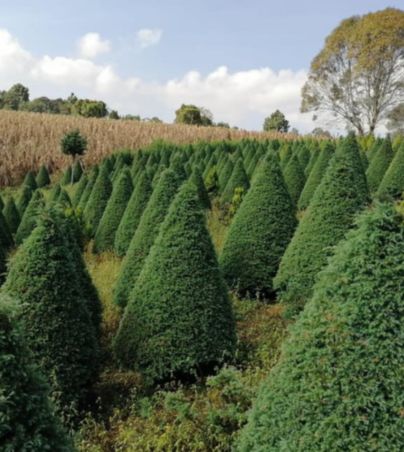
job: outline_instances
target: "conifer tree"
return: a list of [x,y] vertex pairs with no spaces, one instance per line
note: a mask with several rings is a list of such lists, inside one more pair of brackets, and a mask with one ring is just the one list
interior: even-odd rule
[[[306,181],[309,176],[320,154],[320,149],[318,145],[317,144],[313,144],[310,156],[310,160],[304,170]],[[326,145],[328,144],[327,142]]]
[[16,309],[3,293],[0,297],[0,393],[3,399],[0,405],[0,443],[2,451],[24,451],[41,452],[47,450],[58,452],[73,452],[73,448],[59,421],[56,417],[48,396],[49,388],[34,362],[22,332],[16,320]]
[[127,206],[133,190],[133,186],[129,169],[122,169],[120,175],[116,182],[101,219],[94,238],[93,252],[98,253],[105,251],[111,251],[114,247],[116,233]]
[[284,179],[294,205],[296,206],[302,191],[305,184],[305,177],[304,172],[297,156],[293,155],[286,166],[283,173]]
[[38,173],[36,177],[36,183],[38,188],[40,188],[45,187],[49,185],[51,181],[50,180],[49,173],[47,169],[43,164],[40,168]]
[[5,278],[7,267],[7,256],[6,251],[3,246],[2,242],[0,242],[0,287],[3,282]]
[[82,174],[79,181],[77,185],[77,187],[72,199],[72,205],[77,208],[79,204],[88,182],[88,179],[86,174]]
[[207,191],[200,171],[198,167],[195,167],[191,175],[190,180],[197,188],[198,194],[203,207],[207,209],[210,209],[211,205],[210,199]]
[[321,272],[312,297],[290,332],[290,336],[283,348],[281,358],[260,390],[238,447],[239,452],[256,451],[386,451],[401,450],[404,440],[402,421],[404,373],[400,371],[404,365],[403,327],[404,323],[402,276],[404,265],[404,220],[391,205],[380,205],[360,217],[358,228],[351,231],[345,240],[339,244],[326,269]]
[[29,203],[31,199],[33,194],[33,190],[28,186],[27,185],[23,185],[22,190],[17,202],[17,208],[21,218],[25,211],[25,210]]
[[232,161],[229,157],[219,172],[218,176],[218,180],[219,190],[222,194],[230,178],[234,168],[234,166]]
[[370,162],[369,166],[366,172],[367,179],[370,192],[373,193],[377,192],[380,184],[390,164],[393,159],[394,155],[391,144],[390,138],[388,136],[383,142]]
[[327,143],[323,150],[319,151],[319,155],[309,175],[305,184],[302,192],[299,198],[298,205],[299,210],[303,210],[307,208],[313,196],[315,191],[319,185],[324,175],[334,152],[333,147],[330,143]]
[[119,256],[124,256],[127,251],[138,226],[142,215],[145,209],[153,190],[151,186],[150,181],[145,171],[139,174],[137,183],[128,202],[125,210],[115,235],[114,245],[115,253]]
[[116,304],[122,308],[126,306],[129,295],[142,269],[145,260],[153,244],[170,205],[177,191],[179,183],[176,175],[172,170],[168,169],[163,172],[151,196],[143,213],[135,233],[131,241],[120,271],[117,282],[114,288],[114,300]]
[[302,309],[306,301],[310,298],[316,275],[325,265],[332,249],[352,225],[354,216],[367,204],[368,196],[364,175],[360,159],[358,145],[354,136],[349,136],[341,144],[329,166],[305,213],[298,226],[292,239],[283,255],[279,269],[274,281],[275,289],[279,290],[281,301],[287,305],[286,315],[294,315]]
[[29,236],[35,227],[37,222],[38,216],[42,210],[44,206],[44,200],[42,195],[40,191],[36,190],[33,195],[30,201],[21,218],[21,221],[18,228],[16,232],[15,241],[16,244],[19,245]]
[[115,354],[122,365],[139,370],[153,380],[184,376],[213,369],[213,366],[231,360],[234,354],[236,342],[235,326],[231,305],[219,269],[213,245],[205,225],[205,219],[197,191],[193,184],[187,183],[182,187],[171,206],[132,293],[114,343]]
[[266,298],[272,295],[273,291],[272,281],[277,271],[280,260],[292,236],[297,223],[294,207],[282,175],[277,156],[271,155],[261,165],[250,189],[245,197],[232,222],[228,232],[220,260],[221,268],[230,288],[238,291],[241,296],[257,296]]
[[379,196],[386,195],[392,196],[394,198],[398,198],[403,195],[404,189],[404,144],[403,142],[395,153],[393,160],[391,162],[389,167],[384,176],[380,185],[377,193]]
[[58,203],[65,207],[72,207],[72,204],[69,196],[65,189],[61,189],[57,201]]
[[79,160],[76,160],[73,165],[72,170],[72,174],[71,179],[72,183],[75,183],[79,181],[80,180],[83,173],[83,171],[81,163]]
[[54,212],[50,210],[42,214],[34,231],[24,242],[12,260],[7,278],[3,290],[21,303],[21,319],[27,342],[41,368],[51,385],[53,398],[57,401],[58,409],[67,415],[81,407],[88,393],[89,387],[96,375],[98,360],[98,349],[93,325],[84,299],[76,280],[77,274],[67,242]]
[[61,179],[60,184],[62,185],[66,185],[71,184],[72,178],[72,168],[73,167],[69,166],[64,173]]
[[112,190],[112,185],[109,176],[109,165],[105,163],[107,159],[102,165],[91,192],[90,196],[83,212],[86,221],[90,229],[92,236],[96,231],[110,197]]
[[54,186],[50,191],[48,201],[51,202],[56,202],[58,199],[60,195],[62,189],[59,183],[58,183],[54,185]]
[[83,192],[79,202],[77,206],[83,213],[89,199],[96,180],[98,176],[99,172],[98,166],[95,166],[91,171],[88,178],[88,182]]
[[236,188],[243,188],[246,193],[250,185],[248,177],[244,168],[243,162],[239,159],[235,164],[230,178],[224,190],[221,198],[222,202],[231,202]]
[[31,171],[29,171],[26,175],[24,180],[23,182],[23,186],[27,186],[30,187],[32,191],[36,190],[37,189],[37,185],[34,173]]
[[305,144],[301,144],[298,148],[295,154],[297,157],[300,164],[300,166],[304,174],[306,168],[309,163],[311,155],[309,150]]
[[14,241],[6,219],[1,210],[0,212],[0,243],[2,246],[4,250],[8,250],[14,245]]
[[0,194],[0,210],[3,210],[4,206],[5,205],[3,200]]
[[13,197],[9,196],[7,199],[3,210],[3,214],[7,224],[9,231],[13,234],[15,234],[21,220],[19,213],[14,201]]

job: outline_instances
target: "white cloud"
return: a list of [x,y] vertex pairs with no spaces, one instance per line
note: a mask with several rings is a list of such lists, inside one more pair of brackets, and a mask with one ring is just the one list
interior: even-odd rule
[[161,29],[151,29],[145,28],[139,30],[136,35],[137,36],[137,40],[140,46],[140,47],[144,48],[152,46],[158,44],[160,41],[163,33]]
[[97,33],[90,32],[81,37],[78,43],[78,48],[80,56],[84,58],[94,58],[100,54],[110,52],[111,48],[110,42],[107,40],[103,40],[99,34]]
[[144,117],[157,116],[167,121],[174,120],[174,111],[183,103],[193,103],[211,110],[216,121],[225,121],[246,129],[261,129],[264,117],[279,108],[290,121],[292,126],[306,133],[314,128],[310,115],[302,115],[299,111],[301,88],[307,77],[306,71],[297,71],[285,70],[276,72],[268,68],[263,68],[232,72],[227,67],[223,66],[206,75],[193,71],[186,72],[181,78],[169,80],[162,83],[151,82],[137,77],[123,78],[109,65],[97,64],[87,58],[70,58],[62,56],[53,57],[46,55],[36,58],[23,48],[13,36],[5,30],[0,30],[0,79],[2,83],[1,89],[5,89],[13,83],[22,82],[31,89],[31,98],[41,95],[47,95],[51,97],[64,97],[73,92],[82,97],[103,99],[111,107],[124,114],[128,113],[139,114]]

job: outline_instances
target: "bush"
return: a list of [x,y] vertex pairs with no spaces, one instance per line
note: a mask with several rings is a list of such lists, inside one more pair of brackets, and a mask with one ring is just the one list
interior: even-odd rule
[[178,377],[211,371],[214,365],[231,360],[234,354],[236,342],[235,327],[231,306],[224,283],[220,274],[213,245],[205,225],[205,219],[196,188],[193,184],[185,184],[174,200],[162,225],[158,236],[131,294],[114,343],[114,352],[120,363],[127,367],[139,370],[154,381],[172,377]]
[[404,373],[399,371],[404,366],[403,346],[403,292],[401,284],[404,270],[404,233],[403,218],[389,205],[380,205],[360,217],[357,229],[349,233],[346,240],[340,243],[328,266],[320,275],[312,298],[291,330],[280,360],[261,389],[241,438],[238,450],[243,451],[261,450],[320,451],[334,450],[349,451],[375,451],[400,450],[404,440],[402,424]]
[[73,156],[73,161],[78,155],[82,155],[86,152],[87,146],[87,139],[81,135],[79,130],[77,129],[72,131],[65,134],[62,138],[60,143],[62,152],[67,155]]
[[235,290],[242,296],[255,296],[267,298],[273,294],[273,286],[272,281],[277,271],[280,260],[292,236],[297,223],[294,207],[282,176],[277,157],[271,154],[261,165],[250,189],[246,195],[230,226],[221,256],[220,263],[224,276],[230,288]]

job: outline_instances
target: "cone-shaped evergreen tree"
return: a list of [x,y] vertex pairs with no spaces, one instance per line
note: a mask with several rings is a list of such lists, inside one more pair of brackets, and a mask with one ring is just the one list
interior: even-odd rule
[[87,185],[88,181],[87,175],[83,174],[80,179],[79,184],[78,182],[77,187],[72,199],[72,205],[77,208],[79,204],[82,196]]
[[21,218],[21,221],[18,228],[16,232],[15,241],[17,245],[21,244],[31,233],[35,227],[37,222],[38,216],[44,206],[44,200],[42,195],[40,191],[36,190],[33,195],[30,201]]
[[30,187],[32,191],[36,190],[37,189],[37,185],[34,173],[31,171],[29,171],[26,175],[22,185]]
[[280,157],[280,160],[281,168],[284,169],[288,163],[290,159],[293,155],[293,152],[290,144],[289,143],[285,143],[279,153]]
[[6,251],[3,246],[1,242],[0,243],[0,287],[3,282],[5,278],[7,267],[7,260]]
[[36,177],[36,183],[38,188],[40,188],[45,187],[49,185],[51,181],[50,180],[49,173],[47,169],[44,165],[42,165]]
[[15,233],[19,225],[21,220],[20,215],[14,201],[13,197],[9,196],[7,199],[3,210],[3,214],[7,224],[9,231],[13,234]]
[[305,184],[302,192],[299,199],[298,203],[298,207],[301,211],[307,208],[313,196],[315,191],[319,185],[324,175],[334,152],[333,147],[330,143],[327,143],[322,151],[320,151],[319,155]]
[[84,213],[84,217],[93,235],[96,231],[110,197],[112,190],[112,185],[109,177],[108,166],[107,164],[103,164],[98,175],[83,213]]
[[115,354],[122,365],[139,370],[154,380],[159,380],[174,376],[178,377],[211,368],[216,365],[233,358],[236,342],[235,325],[231,306],[223,280],[220,273],[213,245],[205,225],[205,218],[196,188],[191,182],[182,187],[171,206],[132,293],[114,343]]
[[56,202],[58,199],[60,195],[62,189],[59,183],[56,183],[53,188],[50,190],[49,195],[48,201],[51,202]]
[[221,194],[224,190],[231,177],[234,167],[232,160],[229,157],[226,162],[223,166],[219,172],[218,176],[219,188]]
[[232,174],[224,190],[221,198],[223,202],[231,202],[236,188],[243,188],[246,193],[248,190],[250,185],[248,177],[244,168],[243,162],[239,159],[235,164]]
[[26,451],[39,452],[47,450],[58,452],[73,452],[73,448],[54,413],[48,397],[49,390],[47,384],[34,363],[22,333],[15,320],[15,308],[9,308],[9,302],[2,294],[0,300],[0,392],[3,400],[0,406],[0,443],[2,451]]
[[245,197],[232,222],[227,235],[220,261],[221,268],[230,288],[237,290],[243,296],[248,295],[263,297],[271,296],[273,289],[272,281],[277,271],[282,256],[292,236],[297,223],[294,207],[284,181],[277,157],[270,155],[261,165],[250,189]]
[[4,250],[8,250],[10,248],[14,245],[14,241],[6,219],[1,210],[0,213],[0,243],[2,246]]
[[123,262],[117,282],[114,288],[114,300],[117,305],[123,308],[126,306],[130,292],[134,286],[143,266],[145,260],[157,236],[160,226],[177,191],[179,182],[175,173],[171,170],[165,170],[162,174],[157,185],[152,194],[140,220],[139,224],[129,246],[127,253]]
[[0,194],[0,210],[3,210],[4,206],[5,205],[3,200]]
[[378,190],[378,196],[389,195],[395,198],[399,198],[403,194],[404,190],[404,144],[403,142],[396,152],[394,157],[390,164],[390,165],[383,178]]
[[67,207],[71,207],[72,205],[70,198],[66,191],[67,190],[61,189],[57,202],[63,206]]
[[316,143],[312,145],[312,150],[310,155],[310,159],[304,171],[306,179],[308,178],[320,154],[320,149],[317,143]]
[[281,301],[287,305],[287,313],[292,315],[300,311],[312,293],[312,289],[317,273],[323,268],[332,249],[352,225],[353,219],[356,213],[363,208],[368,200],[368,194],[364,180],[364,175],[361,164],[357,142],[354,137],[348,137],[342,142],[317,189],[305,214],[301,220],[289,245],[286,250],[281,262],[278,273],[274,281],[275,288],[281,291]]
[[404,440],[402,409],[404,402],[404,373],[400,371],[404,365],[404,320],[402,279],[404,267],[404,222],[391,205],[380,205],[360,218],[359,227],[348,234],[347,239],[339,244],[327,268],[320,274],[312,298],[293,327],[279,363],[261,389],[241,438],[239,450],[244,451],[386,451],[401,450]]
[[122,171],[114,186],[112,194],[108,202],[103,215],[101,219],[94,238],[93,252],[98,253],[105,251],[114,249],[114,245],[116,233],[125,211],[132,193],[133,189],[132,181],[129,169],[125,167]]
[[305,184],[305,175],[298,158],[296,155],[293,155],[286,166],[283,173],[285,182],[293,202],[296,206],[302,191]]
[[12,260],[7,278],[3,287],[4,291],[21,302],[21,319],[27,342],[42,370],[52,387],[53,397],[57,400],[59,410],[77,409],[85,399],[89,386],[94,380],[98,359],[98,349],[93,325],[84,299],[76,282],[77,274],[66,239],[52,211],[47,211],[41,215],[36,228],[23,244]]
[[79,204],[77,206],[83,213],[89,199],[96,180],[98,176],[99,171],[98,166],[94,166],[88,178],[88,183],[87,183],[82,195],[80,198]]
[[66,185],[71,184],[72,176],[72,170],[71,166],[69,166],[64,173],[61,179],[60,184],[62,185]]
[[212,206],[211,205],[210,199],[203,180],[202,175],[198,167],[194,168],[194,169],[190,178],[190,180],[197,188],[198,194],[200,198],[202,204],[204,208],[208,209]]
[[369,166],[366,172],[367,179],[370,192],[373,193],[377,192],[380,184],[390,164],[393,159],[394,155],[391,144],[390,138],[388,136],[383,142],[370,162]]
[[21,218],[24,213],[32,197],[33,193],[32,189],[29,186],[23,185],[22,190],[17,202],[17,208]]
[[138,177],[138,181],[127,204],[126,208],[121,220],[115,236],[114,247],[115,251],[118,256],[124,256],[128,249],[131,241],[139,224],[142,215],[150,198],[152,191],[150,181],[145,171],[143,171]]
[[79,160],[76,160],[72,168],[72,182],[75,183],[79,181],[80,180],[83,173],[82,165],[81,164]]
[[300,166],[304,174],[306,168],[309,163],[311,155],[309,150],[305,144],[303,144],[297,148],[295,155],[297,156]]

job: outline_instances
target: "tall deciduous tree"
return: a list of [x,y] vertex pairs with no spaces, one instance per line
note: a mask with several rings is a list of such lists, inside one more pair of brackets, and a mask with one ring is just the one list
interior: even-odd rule
[[264,131],[271,131],[288,132],[290,126],[288,121],[285,116],[281,111],[277,110],[276,111],[266,118],[265,119],[263,127]]

